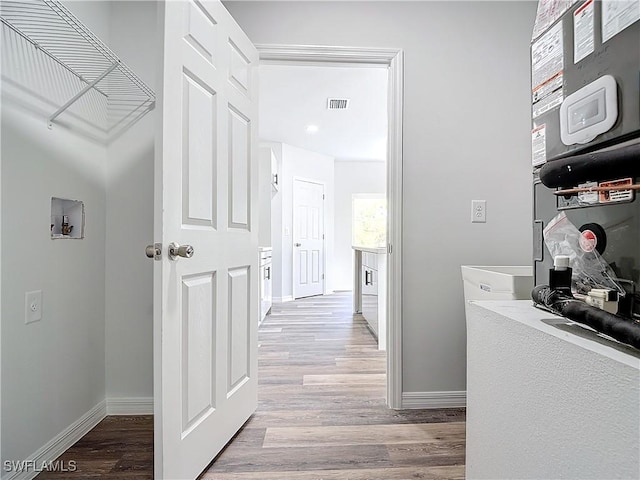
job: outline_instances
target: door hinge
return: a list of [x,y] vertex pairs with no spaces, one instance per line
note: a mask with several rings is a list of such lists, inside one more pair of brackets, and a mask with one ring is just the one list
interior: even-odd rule
[[387,247],[388,253],[389,254],[393,253],[392,252],[392,245],[390,244],[388,244],[388,249]]
[[324,281],[325,277],[325,274],[322,274],[322,278]]
[[322,234],[322,238],[324,241],[325,237],[325,234]]
[[325,194],[323,194],[322,197],[323,201],[325,198]]

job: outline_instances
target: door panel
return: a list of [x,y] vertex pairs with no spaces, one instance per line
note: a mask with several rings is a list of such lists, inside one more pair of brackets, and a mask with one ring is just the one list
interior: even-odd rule
[[227,397],[231,396],[249,377],[251,338],[250,332],[252,328],[251,317],[250,274],[248,266],[229,270],[229,314],[228,318],[229,332],[229,355],[228,362],[229,368]]
[[315,182],[295,179],[293,196],[294,210],[294,230],[293,235],[294,247],[293,251],[294,285],[294,297],[298,298],[315,295],[324,294],[324,185]]
[[[161,123],[156,151],[156,238],[163,243],[163,259],[154,268],[154,382],[155,420],[154,475],[164,479],[194,479],[207,466],[255,410],[257,403],[257,330],[258,320],[257,230],[253,223],[257,206],[257,136],[253,125],[257,125],[257,52],[218,0],[181,0],[163,2],[163,75],[158,107]],[[171,242],[194,247],[194,257],[169,260],[167,250]],[[244,61],[233,60],[239,54]]]
[[205,83],[188,73],[183,72],[183,150],[182,154],[183,166],[183,224],[215,228],[214,215],[216,207],[215,189],[216,181],[215,169],[216,165],[216,145],[215,138],[210,133],[216,129],[216,94]]
[[230,80],[242,93],[247,94],[249,93],[249,72],[250,62],[239,47],[231,40],[229,42],[231,54]]
[[321,253],[318,249],[311,251],[311,282],[314,283],[319,284],[321,280],[321,267],[320,263]]
[[212,327],[216,322],[215,281],[214,273],[183,278],[183,296],[182,364],[181,373],[182,377],[183,407],[183,436],[197,424],[205,420],[215,409],[215,384],[213,380],[213,374],[215,367],[215,339]]
[[308,250],[298,250],[299,262],[299,282],[301,286],[305,286],[309,284],[308,273]]
[[229,126],[230,130],[229,159],[229,183],[231,188],[229,197],[230,215],[229,227],[240,228],[248,228],[249,220],[250,190],[250,171],[249,167],[251,130],[250,120],[234,108],[229,105]]

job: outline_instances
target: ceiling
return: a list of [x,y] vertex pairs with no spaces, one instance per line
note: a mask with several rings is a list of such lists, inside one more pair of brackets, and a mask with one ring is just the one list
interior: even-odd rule
[[[259,113],[260,123],[259,134],[261,140],[281,142],[334,157],[343,160],[386,160],[387,124],[387,69],[374,67],[301,66],[278,65],[260,65],[260,84]],[[327,110],[327,98],[345,98],[350,100],[347,110]],[[317,133],[308,133],[306,129],[310,125],[318,126]]]

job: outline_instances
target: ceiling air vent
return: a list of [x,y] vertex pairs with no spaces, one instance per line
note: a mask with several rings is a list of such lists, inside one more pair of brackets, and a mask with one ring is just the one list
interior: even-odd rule
[[328,111],[329,110],[346,110],[348,107],[350,100],[348,99],[333,98],[329,98],[327,104]]

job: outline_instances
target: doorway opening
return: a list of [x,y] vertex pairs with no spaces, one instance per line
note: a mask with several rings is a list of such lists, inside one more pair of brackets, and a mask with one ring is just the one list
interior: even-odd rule
[[[402,185],[402,117],[403,54],[401,50],[313,46],[256,45],[260,55],[261,69],[261,102],[263,101],[265,84],[262,70],[288,67],[298,72],[311,68],[326,72],[332,69],[346,69],[377,70],[384,73],[385,82],[386,130],[383,141],[373,147],[380,149],[382,143],[383,158],[376,158],[385,174],[383,193],[387,203],[387,235],[386,242],[377,253],[386,259],[386,271],[383,275],[386,285],[382,313],[385,318],[386,338],[381,346],[387,351],[386,368],[386,403],[391,408],[401,408],[401,357],[401,253]],[[331,238],[326,238],[326,252],[325,259],[326,279],[324,293],[347,289],[356,294],[360,293],[356,283],[362,279],[354,265],[357,256],[352,250],[351,236],[351,217],[346,234],[349,258],[338,263],[333,256],[339,247],[338,238],[346,232],[334,221],[327,221],[325,216],[325,227],[334,228],[336,232],[326,231],[326,237],[335,232],[335,246],[331,244]],[[285,213],[281,218],[272,218],[271,237],[274,241],[273,262],[273,299],[275,303],[291,300],[295,296],[278,287],[284,276],[297,274],[293,269],[293,249],[296,243],[290,238],[291,230],[286,223],[291,218]],[[278,210],[287,199],[283,187],[287,172],[286,164],[282,172],[282,157],[288,153],[299,154],[299,147],[280,141],[271,144],[280,157],[271,173],[278,181],[278,191],[272,195],[272,209]],[[350,192],[347,205],[338,205],[337,197],[329,199],[327,207],[337,214],[348,211],[350,218],[354,191]],[[337,106],[350,106],[350,99],[326,95],[327,109]],[[349,277],[347,288],[332,288],[334,279],[332,275],[334,269],[343,272],[337,277],[343,279]],[[309,119],[309,123],[301,126],[309,133],[319,132],[320,128]],[[332,180],[338,178],[336,171],[343,162],[333,155],[334,165]],[[278,269],[277,241],[281,241],[280,273]],[[271,124],[265,116],[261,105],[261,125]],[[362,162],[361,158],[350,158],[351,163]],[[261,130],[260,135],[263,140],[274,140],[265,136]],[[380,192],[366,190],[357,192],[373,194]],[[357,312],[357,301],[352,303]],[[317,150],[311,153],[324,155]]]

